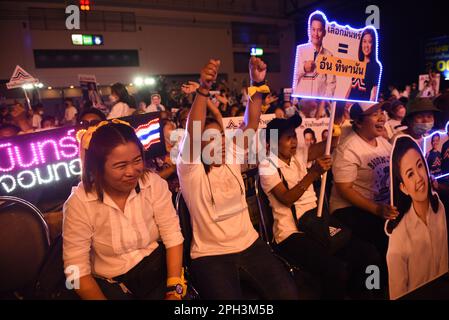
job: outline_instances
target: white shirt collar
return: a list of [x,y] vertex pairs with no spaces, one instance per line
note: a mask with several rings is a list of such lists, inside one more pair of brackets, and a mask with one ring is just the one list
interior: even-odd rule
[[[79,197],[80,197],[82,201],[89,202],[100,200],[97,193],[94,189],[92,192],[86,192],[82,183],[82,181],[78,186],[78,188],[76,192],[78,196]],[[133,199],[138,196],[138,195],[142,190],[143,189],[147,187],[139,178],[138,186],[134,189],[133,189],[128,197],[127,202]],[[116,204],[108,194],[107,192],[104,192],[103,199],[103,203],[112,207],[117,208]],[[135,191],[138,190],[139,192]]]
[[421,224],[428,227],[429,225],[430,214],[434,214],[434,213],[431,205],[429,201],[429,205],[426,217],[426,224],[424,224],[422,220],[419,217],[414,208],[413,204],[412,202],[411,207],[408,213],[410,215],[409,218],[411,225],[414,229],[417,229]]

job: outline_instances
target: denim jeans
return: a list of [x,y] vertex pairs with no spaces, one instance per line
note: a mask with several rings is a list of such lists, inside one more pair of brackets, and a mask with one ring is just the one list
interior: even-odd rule
[[243,299],[241,281],[243,279],[249,281],[259,294],[261,299],[274,300],[290,300],[299,298],[297,289],[293,279],[282,262],[272,254],[271,249],[259,238],[247,249],[239,253],[213,256],[202,257],[192,260],[191,267],[191,272],[193,277],[194,285],[198,291],[201,299],[212,300],[236,300]]

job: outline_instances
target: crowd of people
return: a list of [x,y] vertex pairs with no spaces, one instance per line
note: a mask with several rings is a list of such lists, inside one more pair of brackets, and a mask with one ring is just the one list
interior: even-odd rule
[[[299,145],[296,130],[304,118],[324,118],[330,115],[330,103],[307,99],[287,99],[269,87],[266,64],[254,56],[249,63],[250,84],[240,89],[223,81],[216,82],[221,62],[211,59],[201,71],[199,82],[189,82],[165,92],[153,93],[140,101],[130,95],[122,83],[111,86],[108,113],[89,105],[77,108],[72,99],[66,99],[64,117],[60,119],[45,114],[45,105],[37,104],[30,110],[19,102],[0,110],[0,139],[68,125],[82,125],[88,128],[81,141],[82,179],[65,203],[63,233],[65,267],[78,266],[80,283],[77,293],[82,299],[182,299],[187,292],[183,269],[183,236],[174,205],[176,195],[181,192],[190,213],[193,235],[190,251],[191,281],[203,299],[243,299],[242,278],[248,279],[264,299],[298,299],[301,290],[272,250],[288,261],[320,279],[323,298],[338,299],[367,294],[363,279],[367,265],[380,265],[383,285],[376,297],[387,297],[388,287],[387,257],[392,258],[384,228],[386,221],[405,221],[411,206],[396,208],[390,201],[390,157],[395,139],[408,134],[422,147],[426,136],[437,130],[444,130],[449,118],[449,91],[430,99],[427,92],[416,92],[416,84],[408,86],[402,94],[392,86],[389,95],[381,95],[378,103],[338,103],[334,131],[322,134],[332,139],[333,156],[325,154],[325,141],[319,143],[312,129],[303,131],[304,145]],[[244,121],[233,139],[257,128],[262,113],[275,113],[275,118],[268,124],[267,133],[272,130],[278,133],[276,142],[267,134],[268,157],[259,164],[260,184],[271,206],[274,220],[272,248],[260,238],[250,219],[241,166],[227,161],[224,142],[219,155],[208,161],[201,156],[211,146],[195,136],[195,123],[199,123],[201,131],[214,130],[224,137],[223,117],[244,116]],[[331,225],[339,230],[349,230],[350,236],[334,250],[316,237],[318,233],[313,227],[318,205],[315,184],[326,171],[333,179],[329,198]],[[146,160],[143,147],[130,125],[117,118],[158,111],[165,140],[166,155]],[[432,177],[448,170],[449,156],[447,142],[439,152],[440,135],[434,135],[427,159]],[[430,188],[434,191],[441,222],[449,210],[449,179],[432,180]],[[249,151],[246,143],[231,149],[236,153]],[[176,130],[180,139],[169,139]]]

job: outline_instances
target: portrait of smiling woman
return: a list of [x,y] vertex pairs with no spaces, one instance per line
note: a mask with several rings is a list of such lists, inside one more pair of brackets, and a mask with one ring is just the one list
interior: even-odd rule
[[362,34],[358,52],[358,58],[360,62],[366,62],[366,67],[365,78],[363,79],[353,78],[347,94],[348,99],[355,100],[363,100],[376,101],[380,70],[380,66],[376,59],[376,46],[377,44],[376,35],[373,29],[366,29]]
[[[81,299],[92,300],[127,300],[131,299],[154,300],[180,300],[186,289],[182,274],[182,256],[183,240],[177,215],[172,203],[167,183],[156,174],[145,169],[144,147],[129,124],[116,119],[111,122],[102,122],[94,127],[90,127],[82,137],[81,146],[84,151],[82,158],[83,165],[82,182],[76,187],[64,205],[63,236],[63,257],[65,270],[78,269],[76,277],[80,283],[76,292]],[[66,271],[67,278],[70,273]]]
[[391,159],[392,200],[399,212],[397,219],[386,221],[386,231],[390,238],[387,255],[387,259],[389,274],[389,283],[390,299],[396,299],[432,280],[448,271],[448,256],[447,229],[445,209],[438,197],[432,190],[428,170],[425,159],[417,143],[409,136],[402,136],[396,139]]

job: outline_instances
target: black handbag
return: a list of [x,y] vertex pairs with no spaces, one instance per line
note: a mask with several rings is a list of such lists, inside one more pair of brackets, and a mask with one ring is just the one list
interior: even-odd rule
[[[302,232],[320,244],[332,254],[333,254],[345,247],[350,240],[352,233],[350,229],[344,226],[335,217],[329,216],[317,217],[317,209],[310,210],[303,214],[299,220],[297,217],[296,208],[294,203],[291,208],[293,218],[297,227],[298,231]],[[288,184],[279,167],[277,169],[280,177],[285,187],[289,190]]]

